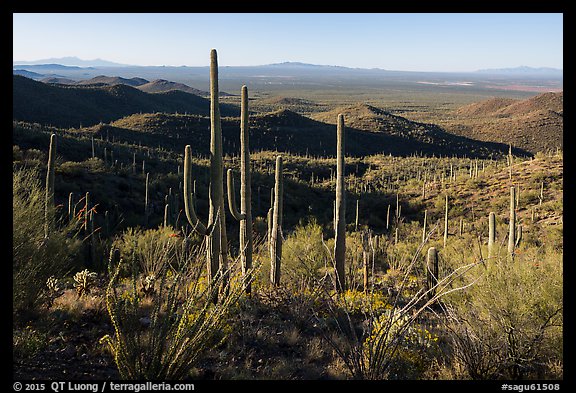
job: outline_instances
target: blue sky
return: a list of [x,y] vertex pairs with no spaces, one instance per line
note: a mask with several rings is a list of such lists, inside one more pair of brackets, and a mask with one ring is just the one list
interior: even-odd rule
[[522,66],[563,68],[563,15],[538,13],[392,14],[328,14],[316,13],[310,14],[266,13],[254,14],[129,14],[71,14],[35,14],[13,14],[13,60],[28,61],[46,58],[74,56],[84,59],[99,58],[120,63],[140,65],[207,66],[211,47],[218,49],[220,66],[257,65],[290,61],[351,67],[414,71],[473,71],[478,69]]

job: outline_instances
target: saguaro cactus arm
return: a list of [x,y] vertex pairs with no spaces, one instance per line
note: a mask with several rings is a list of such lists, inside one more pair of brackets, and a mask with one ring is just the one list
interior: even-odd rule
[[183,189],[184,197],[185,213],[188,220],[195,230],[202,235],[207,235],[207,228],[199,219],[196,214],[191,198],[191,157],[191,148],[189,144],[185,148],[184,171],[184,191]]
[[228,169],[227,174],[227,178],[228,204],[230,212],[235,219],[239,221],[246,219],[246,215],[243,211],[242,213],[238,210],[236,202],[235,194],[234,181],[233,176],[232,169]]

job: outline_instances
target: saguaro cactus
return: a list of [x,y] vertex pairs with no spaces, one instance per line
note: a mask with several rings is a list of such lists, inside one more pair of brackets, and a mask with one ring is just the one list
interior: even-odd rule
[[346,210],[345,206],[346,202],[345,181],[345,135],[344,116],[339,113],[337,121],[337,156],[336,160],[337,164],[336,195],[335,237],[335,248],[334,252],[336,281],[336,291],[341,292],[346,291],[345,270],[346,238],[346,223],[345,214]]
[[515,248],[518,248],[522,239],[522,225],[518,225],[517,227],[517,231],[515,243]]
[[439,273],[438,259],[438,255],[437,251],[435,247],[429,247],[427,255],[427,284],[428,296],[430,300],[435,296]]
[[84,217],[83,230],[84,228],[85,233],[88,233],[89,217],[90,204],[89,201],[89,192],[86,192],[85,197]]
[[448,195],[446,195],[445,202],[445,210],[444,229],[444,237],[443,244],[445,248],[446,246],[448,235]]
[[148,224],[149,212],[149,173],[146,173],[145,184],[145,201],[144,210],[145,226],[149,225]]
[[514,251],[516,236],[516,225],[515,202],[515,187],[511,185],[510,190],[510,195],[509,228],[508,252],[512,258],[514,255]]
[[489,227],[488,248],[488,259],[493,258],[494,254],[496,227],[495,213],[490,211],[489,216]]
[[422,243],[424,243],[426,239],[427,215],[427,210],[425,210],[424,213],[423,226]]
[[73,200],[73,192],[71,192],[69,193],[68,202],[68,221],[71,222],[73,221],[75,214]]
[[54,221],[54,190],[55,168],[56,144],[56,135],[51,133],[47,167],[46,183],[45,192],[45,222],[44,229],[46,238],[48,237]]
[[164,215],[163,223],[163,227],[166,228],[169,224],[169,204],[165,204]]
[[272,224],[270,248],[271,256],[271,266],[270,275],[271,283],[277,287],[280,283],[280,272],[282,249],[282,232],[283,198],[283,167],[282,156],[278,155],[276,159],[274,207],[272,217]]
[[359,217],[359,199],[357,199],[356,202],[356,210],[355,227],[355,231],[358,231]]
[[372,244],[372,233],[369,229],[361,232],[361,238],[363,254],[363,290],[366,294],[369,288],[370,257],[371,253],[374,248]]
[[[250,161],[249,142],[248,119],[248,94],[247,87],[244,85],[241,90],[241,109],[240,132],[241,145],[240,146],[240,166],[241,180],[240,191],[241,198],[240,207],[240,211],[238,211],[235,199],[234,186],[234,182],[231,169],[227,171],[228,197],[228,202],[230,211],[234,218],[240,222],[240,256],[242,272],[244,278],[252,265],[253,246],[252,225],[251,200],[251,184]],[[250,282],[245,282],[245,293],[251,293],[251,286]]]
[[510,143],[509,145],[508,159],[509,173],[509,179],[511,182],[512,178],[512,168],[513,162],[512,147]]
[[[209,213],[207,225],[203,224],[196,215],[191,198],[191,186],[192,182],[191,165],[191,148],[189,144],[185,147],[184,170],[184,198],[186,218],[195,231],[202,235],[206,236],[207,244],[207,265],[208,275],[211,279],[210,286],[216,280],[219,272],[225,273],[227,266],[227,240],[225,236],[225,229],[223,183],[222,142],[222,135],[218,96],[218,73],[217,54],[216,50],[212,49],[210,59],[210,84],[211,104],[210,109],[211,121],[210,166],[209,209]],[[227,286],[226,279],[223,285]]]

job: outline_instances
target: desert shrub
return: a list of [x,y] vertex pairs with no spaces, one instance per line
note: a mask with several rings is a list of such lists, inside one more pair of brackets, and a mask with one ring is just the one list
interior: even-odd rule
[[72,222],[67,224],[57,223],[56,229],[52,230],[48,238],[44,238],[44,212],[45,190],[39,179],[39,174],[37,170],[24,167],[13,172],[13,312],[18,313],[24,311],[34,311],[44,300],[42,295],[46,288],[47,281],[52,275],[61,276],[68,272],[74,264],[81,247],[81,242],[76,236],[76,223]]
[[308,285],[320,279],[331,267],[329,254],[329,250],[323,245],[323,233],[321,227],[314,218],[308,222],[299,224],[292,233],[288,235],[283,244],[282,259],[282,274],[284,283],[295,287],[304,283]]
[[17,145],[13,145],[13,161],[16,162],[21,161],[23,158],[23,153],[19,146]]
[[113,241],[112,248],[119,249],[121,258],[126,261],[130,262],[130,266],[136,266],[138,271],[146,276],[155,276],[163,269],[165,264],[175,263],[177,260],[175,252],[177,247],[184,248],[194,245],[198,245],[200,241],[198,236],[194,234],[185,235],[184,233],[175,230],[170,226],[152,229],[128,228]]
[[563,309],[561,256],[557,254],[549,254],[535,262],[520,252],[512,264],[506,258],[489,263],[484,277],[466,291],[447,298],[451,318],[448,325],[452,341],[453,354],[458,365],[464,369],[467,377],[474,379],[501,379],[562,378],[558,375],[551,375],[548,369],[552,364],[562,363],[562,323]]
[[13,356],[19,358],[28,358],[33,356],[48,346],[48,337],[46,333],[39,331],[31,326],[29,325],[21,329],[17,329],[13,331]]

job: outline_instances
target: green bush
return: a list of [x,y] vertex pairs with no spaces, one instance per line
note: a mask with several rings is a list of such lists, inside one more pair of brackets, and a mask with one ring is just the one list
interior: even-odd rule
[[[175,248],[178,247],[182,248],[187,246],[198,245],[201,243],[200,237],[194,233],[190,235],[184,240],[183,234],[170,226],[153,229],[128,228],[119,236],[113,241],[112,248],[119,249],[121,258],[125,261],[130,263],[130,266],[136,266],[137,272],[148,276],[157,274],[164,269],[166,264],[173,264],[180,261],[176,258],[179,254],[175,254]],[[175,269],[180,266],[170,266]]]
[[541,258],[533,259],[522,253],[516,256],[514,263],[510,263],[506,258],[490,263],[483,278],[467,290],[447,299],[452,318],[449,326],[451,333],[453,354],[459,366],[465,370],[466,377],[474,379],[527,379],[562,378],[552,371],[552,365],[562,364],[563,299],[562,288],[562,260],[559,254],[548,254]]
[[[46,290],[46,282],[50,276],[62,276],[71,269],[80,250],[81,242],[76,236],[76,222],[60,223],[59,228],[52,231],[48,238],[44,238],[44,210],[45,190],[39,179],[39,174],[37,170],[24,167],[13,172],[13,310],[15,314],[27,311],[34,311],[43,301],[42,293]],[[59,216],[58,208],[55,217]]]
[[333,268],[329,251],[323,244],[323,234],[321,226],[317,223],[315,219],[312,219],[305,224],[302,223],[296,227],[294,231],[288,236],[283,244],[282,265],[282,281],[287,285],[291,285],[295,286],[302,282],[311,283],[321,278],[327,271]]

